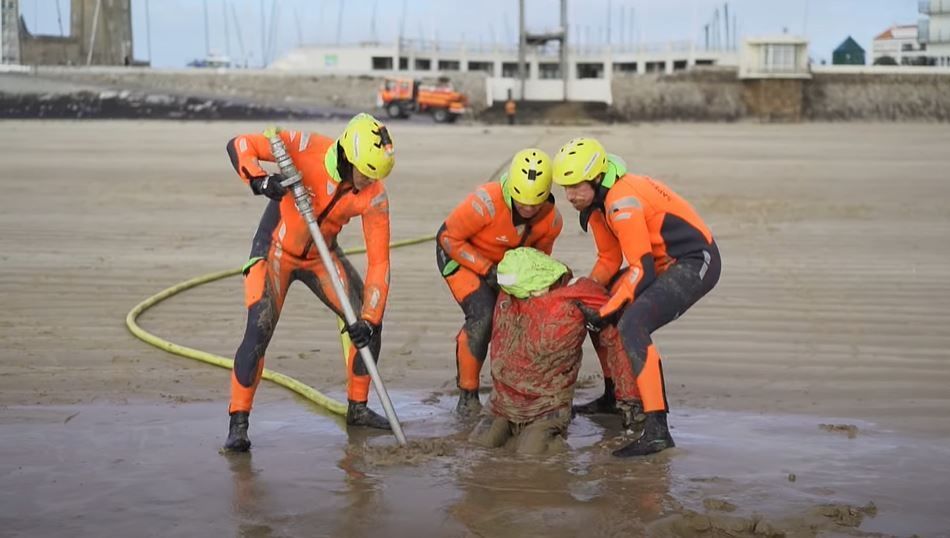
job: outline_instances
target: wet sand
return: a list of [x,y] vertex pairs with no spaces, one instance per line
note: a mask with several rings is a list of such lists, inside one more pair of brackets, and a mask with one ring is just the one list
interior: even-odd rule
[[570,452],[543,458],[528,458],[471,447],[459,432],[463,429],[449,414],[450,404],[419,404],[424,394],[396,392],[393,397],[412,440],[408,449],[396,449],[387,434],[355,434],[348,440],[340,420],[323,416],[304,403],[272,402],[256,407],[251,454],[220,455],[220,406],[208,403],[9,407],[2,412],[4,491],[0,494],[5,532],[15,535],[137,535],[145,528],[148,535],[329,536],[534,536],[697,535],[718,530],[744,536],[774,528],[796,536],[813,536],[815,531],[863,536],[870,533],[940,535],[950,524],[943,510],[950,467],[950,442],[921,443],[861,421],[856,439],[821,432],[811,417],[680,409],[675,432],[681,446],[659,456],[633,461],[612,459],[607,448],[618,424],[577,418],[569,430]]
[[[133,303],[179,280],[243,263],[262,206],[231,173],[223,145],[232,134],[260,130],[261,124],[146,122],[4,122],[0,210],[0,374],[0,480],[10,484],[0,505],[0,522],[15,535],[138,533],[150,523],[172,535],[203,533],[367,535],[381,527],[396,536],[415,531],[451,535],[528,535],[551,524],[549,535],[712,532],[758,513],[780,528],[809,535],[813,513],[823,504],[878,508],[857,527],[834,524],[824,532],[948,535],[950,524],[939,501],[950,494],[945,481],[950,419],[949,310],[950,210],[947,206],[950,128],[939,125],[652,125],[596,128],[591,131],[638,170],[662,179],[693,201],[715,231],[724,256],[724,277],[713,294],[656,337],[665,361],[677,451],[641,462],[612,461],[592,446],[611,433],[582,418],[571,427],[572,452],[559,461],[529,462],[436,443],[445,456],[380,466],[354,451],[356,480],[338,464],[351,453],[338,426],[278,387],[263,385],[252,418],[253,464],[234,463],[216,453],[226,431],[227,372],[160,352],[128,336],[121,321]],[[395,251],[381,371],[396,394],[411,437],[450,437],[459,427],[446,415],[454,397],[453,337],[462,317],[436,273],[431,244]],[[396,125],[399,164],[390,182],[394,239],[433,233],[449,209],[517,147],[535,143],[550,151],[579,131],[567,128]],[[268,365],[342,398],[344,377],[334,323],[303,287],[293,287],[268,356]],[[173,298],[140,319],[145,328],[189,346],[231,356],[244,328],[240,280],[228,279]],[[581,273],[592,264],[592,245],[577,227],[574,210],[562,206],[568,226],[554,253]],[[599,391],[596,360],[584,362],[582,398]],[[719,517],[717,498],[736,505],[735,522]],[[358,226],[352,226],[342,244],[358,243]],[[848,433],[820,425],[857,426],[853,439]],[[341,124],[307,125],[334,134]]]

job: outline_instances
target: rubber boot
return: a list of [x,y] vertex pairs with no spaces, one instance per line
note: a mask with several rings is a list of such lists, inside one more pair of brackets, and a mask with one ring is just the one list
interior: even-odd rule
[[346,424],[353,426],[361,426],[379,429],[390,430],[391,427],[387,418],[377,413],[368,407],[367,402],[359,402],[348,400],[348,407],[346,415]]
[[616,406],[621,417],[621,425],[627,435],[643,431],[644,423],[646,419],[642,404],[639,400],[630,400],[628,401],[617,401]]
[[479,398],[478,390],[470,390],[460,389],[459,399],[455,411],[457,415],[464,418],[473,417],[478,415],[482,409],[482,405]]
[[643,432],[641,436],[626,446],[613,452],[615,457],[628,457],[643,456],[659,452],[675,446],[667,424],[667,412],[656,412],[646,413]]
[[238,452],[244,452],[248,451],[251,445],[247,432],[249,425],[249,413],[239,411],[230,414],[230,420],[228,436],[223,448],[227,451]]
[[615,389],[614,383],[611,378],[605,378],[604,383],[604,394],[598,398],[585,404],[575,405],[571,407],[575,415],[614,414],[618,412],[617,404],[614,393]]

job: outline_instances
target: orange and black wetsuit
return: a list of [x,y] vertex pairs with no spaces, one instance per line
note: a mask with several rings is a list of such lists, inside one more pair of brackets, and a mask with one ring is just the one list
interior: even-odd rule
[[[381,342],[381,323],[388,295],[390,266],[389,251],[390,230],[388,197],[382,182],[376,181],[369,187],[356,193],[351,182],[341,180],[340,169],[348,166],[342,152],[332,139],[315,134],[283,130],[280,135],[303,177],[304,184],[312,194],[312,204],[324,237],[333,254],[336,272],[340,275],[352,305],[362,318],[377,326],[370,347],[378,361]],[[229,412],[249,411],[264,365],[264,353],[273,334],[290,283],[299,279],[325,304],[342,318],[342,308],[304,220],[297,211],[292,196],[288,193],[280,202],[270,201],[265,209],[252,244],[250,259],[244,269],[245,302],[248,309],[247,324],[243,340],[236,353],[232,375]],[[245,183],[268,175],[258,161],[274,161],[270,146],[263,134],[240,135],[227,143],[227,150],[234,168]],[[361,217],[368,259],[365,284],[336,243],[338,232],[354,217]],[[356,347],[352,345],[347,361],[349,401],[367,402],[370,379]]]
[[[720,253],[711,232],[690,204],[662,183],[649,177],[627,174],[613,181],[606,181],[598,186],[594,203],[580,214],[582,228],[592,231],[599,255],[589,277],[610,289],[611,298],[599,311],[601,316],[609,319],[619,314],[618,326],[623,345],[631,361],[646,412],[668,410],[660,358],[650,334],[678,317],[714,287],[718,281],[721,269]],[[602,362],[606,378],[610,375],[608,366]],[[628,266],[620,270],[624,259]]]
[[514,207],[505,186],[500,183],[488,183],[479,187],[452,211],[438,231],[436,249],[437,264],[453,295],[465,314],[465,322],[456,339],[457,380],[459,388],[470,391],[478,389],[480,369],[486,357],[491,336],[492,316],[498,292],[487,283],[485,278],[492,268],[501,261],[507,251],[519,247],[532,247],[550,255],[555,241],[562,229],[563,222],[551,196],[542,209],[530,220],[523,219]]

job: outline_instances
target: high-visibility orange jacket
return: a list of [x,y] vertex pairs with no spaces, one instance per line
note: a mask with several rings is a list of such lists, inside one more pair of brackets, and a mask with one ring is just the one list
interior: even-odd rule
[[446,219],[437,237],[440,246],[448,256],[461,265],[480,275],[486,275],[492,266],[500,262],[507,251],[522,246],[532,247],[550,255],[555,240],[562,230],[563,221],[551,197],[538,214],[528,222],[521,218],[501,183],[493,182],[480,186],[454,209]]
[[[390,259],[389,254],[390,230],[388,197],[382,181],[377,181],[367,188],[355,193],[351,182],[341,180],[337,166],[338,151],[334,140],[320,135],[295,131],[281,131],[280,135],[303,178],[303,182],[312,195],[311,201],[322,233],[328,245],[332,248],[341,229],[354,217],[361,217],[363,234],[367,250],[367,266],[361,318],[378,325],[383,317],[389,290]],[[296,209],[292,194],[288,192],[280,202],[280,214],[278,222],[267,223],[272,229],[270,237],[273,243],[279,246],[281,253],[303,259],[311,259],[319,256],[305,222]],[[260,134],[248,134],[236,137],[228,143],[228,151],[236,170],[245,183],[268,174],[260,165],[259,161],[274,161],[268,139]]]
[[612,297],[600,310],[601,316],[608,316],[627,303],[632,301],[676,260],[689,257],[702,258],[709,255],[706,249],[714,240],[709,229],[692,206],[663,183],[650,177],[625,174],[610,185],[600,185],[594,203],[581,216],[582,226],[591,230],[597,247],[598,257],[589,277],[607,288],[625,259],[630,268],[620,282],[614,283]]

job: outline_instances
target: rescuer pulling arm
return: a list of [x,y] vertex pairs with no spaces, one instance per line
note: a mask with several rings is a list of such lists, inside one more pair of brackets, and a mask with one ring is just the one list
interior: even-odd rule
[[465,323],[456,338],[457,383],[461,394],[455,411],[462,416],[470,416],[478,413],[481,407],[478,395],[480,369],[487,355],[492,328],[492,315],[498,293],[497,266],[508,250],[524,246],[533,247],[549,255],[564,223],[551,195],[551,159],[545,152],[535,147],[517,152],[506,174],[497,182],[483,184],[461,202],[448,216],[437,234],[436,254],[438,268],[465,315]]
[[[632,363],[646,416],[642,436],[615,452],[616,456],[624,457],[650,454],[675,446],[667,422],[668,406],[660,357],[650,334],[680,316],[715,286],[720,276],[721,262],[719,250],[709,229],[692,206],[663,183],[649,177],[630,174],[620,159],[606,153],[605,148],[594,138],[576,138],[563,145],[555,156],[553,166],[554,182],[564,187],[567,200],[579,211],[582,229],[591,231],[597,248],[597,260],[589,277],[609,289],[611,296],[608,302],[597,310],[578,304],[593,332],[609,324],[618,325],[623,346]],[[605,394],[595,402],[575,408],[579,412],[611,411],[612,383],[605,367]],[[621,269],[624,259],[628,265]]]

